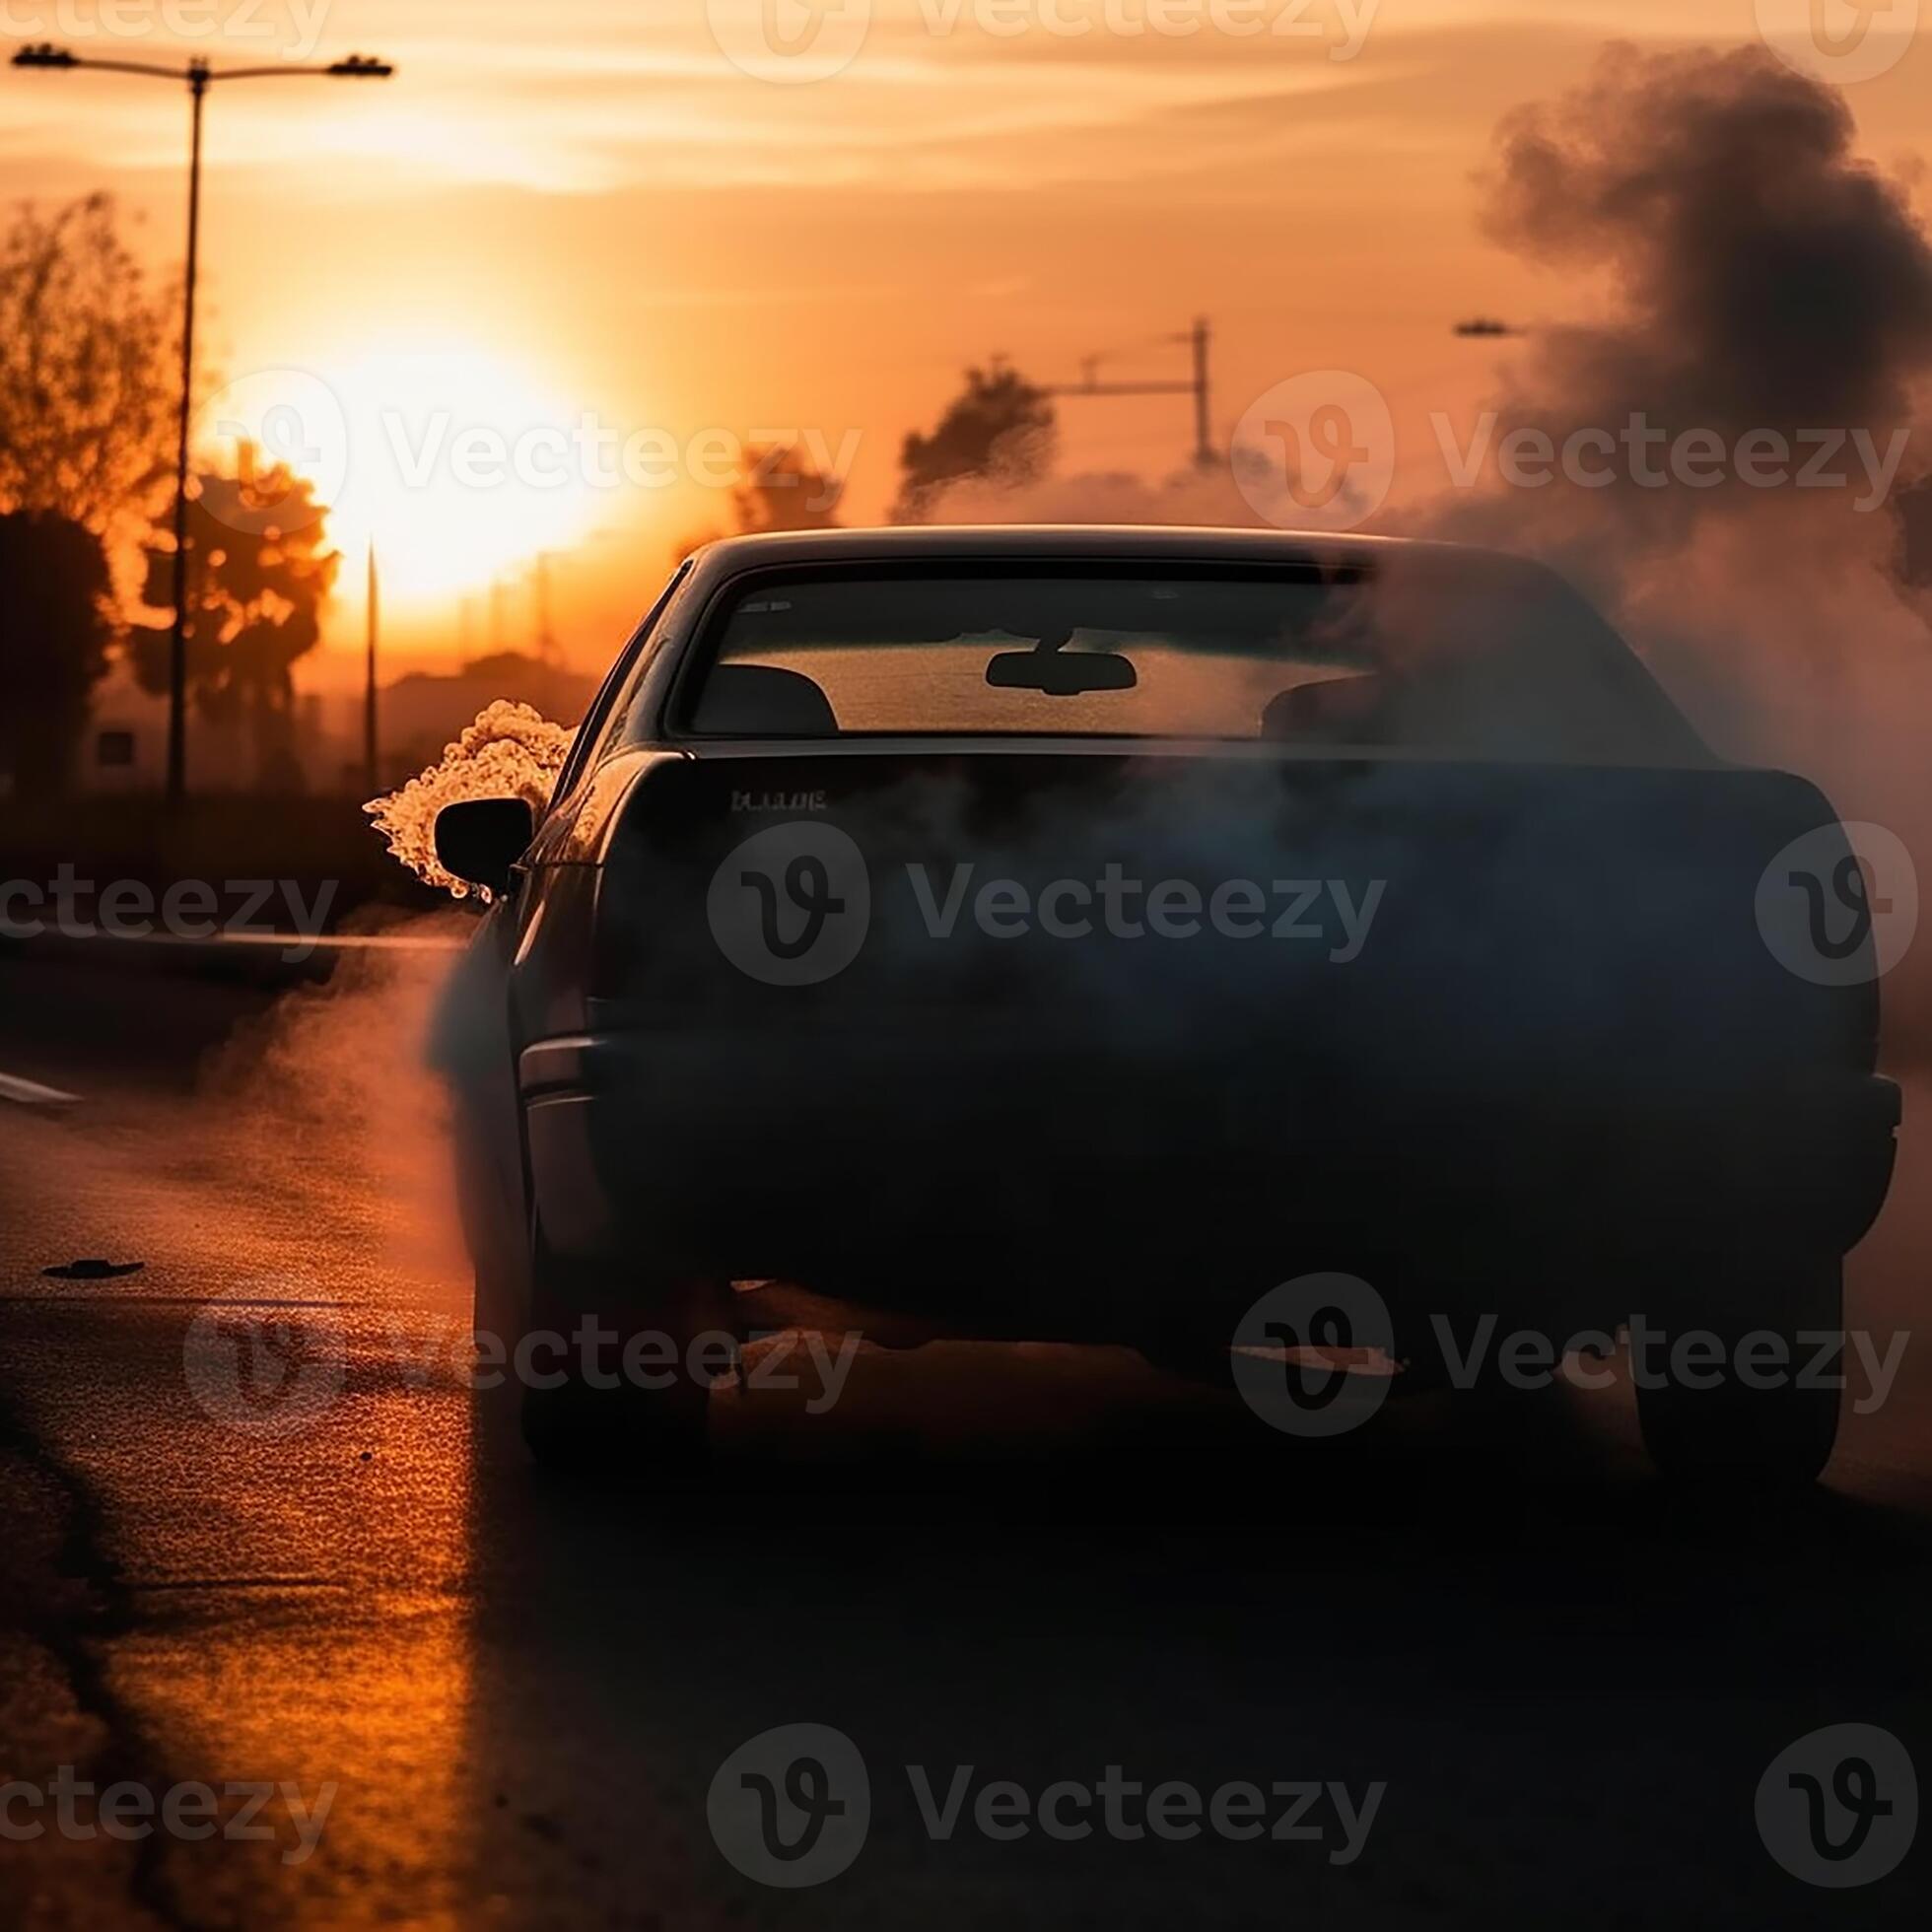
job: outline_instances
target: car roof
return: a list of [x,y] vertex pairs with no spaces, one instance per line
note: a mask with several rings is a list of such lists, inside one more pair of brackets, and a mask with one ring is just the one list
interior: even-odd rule
[[1171,525],[1014,524],[879,526],[764,533],[719,538],[694,553],[707,576],[725,577],[742,570],[799,564],[1040,561],[1146,563],[1202,563],[1370,565],[1399,553],[1414,559],[1454,560],[1463,570],[1489,567],[1499,576],[1542,571],[1542,567],[1503,553],[1433,541],[1388,536]]

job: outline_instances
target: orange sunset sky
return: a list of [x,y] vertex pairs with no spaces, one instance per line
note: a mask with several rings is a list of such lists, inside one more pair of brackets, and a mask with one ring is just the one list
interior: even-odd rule
[[[399,66],[389,83],[240,83],[209,100],[203,240],[205,361],[246,417],[278,390],[335,398],[344,422],[331,534],[351,555],[311,685],[351,676],[361,630],[361,546],[373,528],[382,549],[392,648],[435,666],[454,659],[464,598],[481,648],[491,579],[524,586],[536,552],[551,552],[557,629],[576,659],[602,661],[661,576],[675,538],[727,520],[725,493],[686,477],[666,487],[465,488],[440,459],[412,486],[434,416],[447,428],[572,426],[586,410],[619,434],[811,428],[852,460],[846,520],[877,519],[893,493],[902,434],[932,424],[966,363],[1001,351],[1036,380],[1073,380],[1082,355],[1127,346],[1106,375],[1181,376],[1185,352],[1148,340],[1211,317],[1217,439],[1268,385],[1307,369],[1357,370],[1389,396],[1405,466],[1429,449],[1428,413],[1472,414],[1510,345],[1453,338],[1456,317],[1482,311],[1529,322],[1585,311],[1602,294],[1529,267],[1482,239],[1476,183],[1500,114],[1580,81],[1607,38],[1745,44],[1760,38],[1755,0],[1248,0],[1246,15],[1316,31],[1232,36],[1202,19],[1192,35],[1153,31],[1145,0],[1058,0],[1062,30],[1003,34],[967,0],[875,0],[862,45],[838,73],[783,85],[731,64],[710,18],[742,39],[766,5],[801,33],[811,18],[792,0],[174,0],[227,32],[172,34],[168,0],[3,0],[5,34],[131,60],[205,51],[218,67],[374,51]],[[0,72],[0,125],[10,196],[52,200],[104,186],[138,219],[137,246],[165,273],[182,253],[185,93],[108,74]],[[1061,469],[1169,473],[1185,461],[1192,433],[1185,400],[1063,404]],[[1929,205],[1915,157],[1932,154],[1932,56],[1921,41],[1889,71],[1847,90],[1866,152]],[[524,591],[511,589],[510,642],[522,643]]]

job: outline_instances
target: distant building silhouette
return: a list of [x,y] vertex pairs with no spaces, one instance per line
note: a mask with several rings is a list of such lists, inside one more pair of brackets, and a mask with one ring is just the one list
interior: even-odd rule
[[503,699],[525,703],[556,723],[573,725],[581,720],[594,694],[595,679],[515,650],[475,657],[453,675],[411,673],[384,687],[380,697],[382,735],[380,764],[384,787],[402,782],[438,760],[446,747],[493,701]]
[[[559,724],[579,723],[594,693],[595,679],[518,651],[508,651],[475,658],[453,674],[408,673],[382,688],[379,698],[381,726],[379,789],[391,789],[436,762],[448,745],[495,699],[520,700]],[[167,715],[166,702],[142,689],[124,663],[117,662],[97,688],[75,781],[84,792],[158,792],[165,772]],[[319,794],[364,796],[367,788],[362,756],[362,698],[358,692],[299,695],[295,711],[293,751],[301,790]],[[197,754],[197,787],[209,793],[256,791],[257,767],[244,720],[213,721],[196,712],[188,721]]]

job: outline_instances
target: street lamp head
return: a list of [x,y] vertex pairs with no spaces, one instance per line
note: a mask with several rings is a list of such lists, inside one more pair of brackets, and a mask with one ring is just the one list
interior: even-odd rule
[[363,78],[388,78],[395,72],[393,65],[374,57],[352,53],[344,59],[331,64],[325,70],[329,76]]
[[66,69],[78,66],[80,62],[72,52],[48,42],[24,44],[16,52],[9,64],[21,68]]

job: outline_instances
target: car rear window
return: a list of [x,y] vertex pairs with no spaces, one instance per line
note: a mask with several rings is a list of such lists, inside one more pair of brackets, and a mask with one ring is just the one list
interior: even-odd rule
[[1538,757],[1654,758],[1686,755],[1696,741],[1653,681],[1589,604],[1551,574],[1527,568],[1488,580],[1439,553],[1382,568],[1128,573],[1087,569],[767,572],[738,585],[711,623],[681,707],[681,726],[695,736],[811,738],[873,735],[1057,735],[1249,740],[1464,751]]

